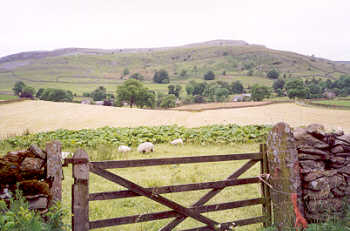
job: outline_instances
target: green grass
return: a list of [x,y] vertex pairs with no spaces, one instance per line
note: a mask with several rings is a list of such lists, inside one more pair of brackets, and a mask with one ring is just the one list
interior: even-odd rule
[[350,107],[350,100],[324,100],[322,101],[315,101],[315,103],[324,104],[324,105],[328,105],[343,106]]
[[[226,178],[247,161],[229,161],[231,162],[192,164],[172,165],[149,167],[128,168],[124,169],[112,170],[115,173],[145,187],[150,187],[222,180]],[[258,144],[244,144],[232,146],[226,146],[212,145],[208,146],[192,145],[179,146],[177,147],[164,144],[160,145],[156,145],[156,152],[149,154],[140,154],[134,151],[126,154],[119,154],[114,147],[102,146],[95,149],[88,149],[86,150],[91,160],[113,159],[118,160],[143,159],[167,157],[176,157],[221,154],[254,152],[258,151]],[[163,211],[169,210],[167,208],[143,197],[132,198],[90,202],[90,220],[102,219],[132,215]],[[224,190],[210,201],[206,204],[221,203],[259,197],[260,185],[255,184],[241,186],[231,187]],[[261,215],[261,206],[250,206],[248,207],[204,214],[210,218],[220,222],[225,222],[257,216]],[[173,219],[166,219],[157,221],[112,227],[97,230],[150,231],[155,231]],[[208,190],[166,194],[164,196],[185,206],[189,206],[205,194]],[[97,192],[119,190],[124,189],[121,187],[93,174],[90,174],[90,182],[89,189],[90,193]],[[71,198],[71,186],[73,182],[71,174],[71,168],[64,168],[63,205],[70,208]],[[175,230],[198,227],[204,225],[188,218]],[[256,176],[259,172],[259,166],[257,163],[253,168],[241,177],[249,177]],[[252,225],[234,229],[241,231],[254,231],[261,225]],[[69,223],[70,219],[65,220]]]
[[0,100],[7,100],[18,99],[19,97],[18,96],[10,95],[0,95]]

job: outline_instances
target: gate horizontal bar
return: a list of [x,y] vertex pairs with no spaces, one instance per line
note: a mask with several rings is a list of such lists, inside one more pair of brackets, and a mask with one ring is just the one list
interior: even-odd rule
[[[101,228],[105,227],[137,223],[150,221],[155,220],[167,219],[168,218],[180,216],[176,211],[166,211],[160,212],[155,213],[145,214],[130,216],[115,218],[101,220],[91,221],[90,220],[89,225],[90,229]],[[243,207],[255,205],[263,204],[264,200],[263,198],[255,198],[251,199],[239,201],[216,204],[191,208],[190,209],[200,213],[212,212],[225,210]]]
[[[191,191],[208,189],[217,188],[224,188],[230,186],[244,185],[247,184],[260,183],[259,177],[250,177],[252,178],[247,178],[227,180],[213,182],[209,182],[190,184],[176,185],[170,186],[166,186],[151,188],[145,188],[155,194],[161,194],[179,192]],[[106,200],[123,198],[136,197],[140,195],[130,190],[121,190],[123,191],[105,192],[95,193],[89,194],[89,201],[102,200]]]
[[233,154],[219,155],[201,156],[185,157],[163,158],[131,160],[111,161],[107,161],[89,162],[102,169],[125,168],[135,167],[154,166],[162,165],[179,164],[197,163],[210,162],[230,161],[235,160],[244,160],[248,159],[253,160],[262,160],[262,153],[246,153],[244,154]]
[[[231,222],[222,223],[221,225],[224,226],[228,226],[235,222],[236,226],[242,226],[259,223],[263,222],[266,218],[263,216],[258,216],[260,217],[255,217],[251,218],[238,220]],[[183,230],[180,231],[211,231],[213,230],[209,227],[200,227],[196,228]]]

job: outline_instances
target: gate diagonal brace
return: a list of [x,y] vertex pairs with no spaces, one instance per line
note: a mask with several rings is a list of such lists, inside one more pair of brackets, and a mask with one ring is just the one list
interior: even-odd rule
[[[206,203],[212,198],[223,190],[225,188],[215,188],[210,191],[201,198],[195,203],[190,206],[195,207],[196,207],[204,205]],[[240,176],[248,170],[259,161],[255,160],[250,160],[228,177],[227,180],[237,179]],[[183,221],[188,217],[186,216],[180,216],[182,217],[178,217],[170,222],[162,228],[161,227],[160,231],[168,231],[172,230]],[[230,226],[229,229],[227,230],[230,230]]]
[[201,214],[183,206],[158,194],[155,194],[139,185],[136,184],[126,179],[112,173],[108,171],[98,167],[91,163],[89,163],[89,170],[94,173],[111,181],[125,187],[134,192],[142,196],[144,196],[163,205],[176,211],[182,215],[186,217],[190,217],[207,225],[214,230],[221,231],[227,230],[229,228],[224,225],[210,219],[202,215]]

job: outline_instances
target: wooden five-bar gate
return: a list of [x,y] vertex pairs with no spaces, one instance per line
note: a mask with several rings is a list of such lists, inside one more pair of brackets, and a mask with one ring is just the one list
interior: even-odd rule
[[[261,183],[259,176],[237,179],[259,161],[262,175],[268,173],[266,149],[266,144],[260,146],[260,152],[254,153],[201,156],[151,159],[89,162],[87,153],[82,150],[78,150],[71,159],[65,159],[65,166],[69,163],[73,164],[73,171],[74,183],[72,187],[72,225],[73,231],[86,231],[92,229],[136,223],[171,218],[175,218],[159,230],[166,231],[172,230],[179,224],[189,217],[195,219],[205,225],[201,227],[183,230],[183,231],[232,230],[236,226],[241,226],[258,223],[262,223],[265,227],[271,225],[271,204],[269,188],[262,182]],[[236,160],[249,160],[224,180],[220,181],[146,188],[134,183],[129,180],[107,170],[107,169],[124,168],[180,164],[213,162],[230,161]],[[123,198],[137,197],[144,196],[171,209],[167,211],[108,219],[91,221],[89,219],[89,201],[104,200]],[[208,201],[227,187],[256,183],[261,184],[261,197],[257,198],[238,201],[207,205],[205,205]],[[262,204],[262,216],[232,221],[224,223],[220,223],[201,214],[211,212]],[[91,172],[121,186],[128,189],[124,190],[109,192],[102,192],[89,194],[89,172]],[[161,195],[167,193],[181,192],[199,190],[212,189],[190,207],[186,207]],[[232,199],[236,196],[232,194]]]

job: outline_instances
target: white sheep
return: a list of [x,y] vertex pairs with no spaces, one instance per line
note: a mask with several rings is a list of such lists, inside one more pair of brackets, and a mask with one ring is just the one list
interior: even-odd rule
[[149,152],[153,152],[154,150],[154,145],[152,143],[148,142],[143,142],[145,143],[141,143],[138,147],[138,149],[137,147],[138,152],[142,153]]
[[179,139],[176,139],[171,142],[172,145],[181,145],[179,144],[183,145],[183,141],[180,137]]
[[131,148],[127,146],[123,145],[122,145],[118,147],[118,152],[126,153],[127,152],[131,151]]
[[73,153],[69,152],[61,152],[62,159],[64,159],[71,155]]

